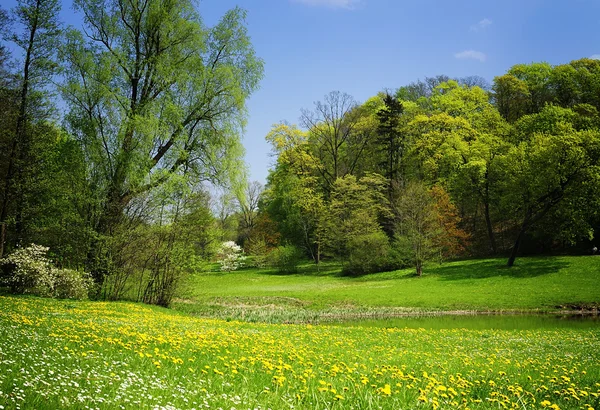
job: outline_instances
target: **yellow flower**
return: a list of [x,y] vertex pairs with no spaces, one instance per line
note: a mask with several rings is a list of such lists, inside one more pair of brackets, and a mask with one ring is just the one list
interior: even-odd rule
[[391,386],[388,384],[384,384],[386,385],[382,388],[380,388],[380,392],[384,394],[385,395],[391,395]]

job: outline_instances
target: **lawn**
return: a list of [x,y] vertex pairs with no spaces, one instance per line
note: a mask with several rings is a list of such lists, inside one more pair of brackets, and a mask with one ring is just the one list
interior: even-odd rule
[[77,302],[21,297],[0,297],[0,408],[73,409],[218,409],[484,409],[600,409],[600,329],[492,330],[445,330],[252,323],[196,318],[163,309],[128,303]]
[[552,311],[558,309],[594,308],[600,304],[600,257],[563,257],[519,258],[515,267],[507,268],[505,259],[489,259],[460,261],[428,266],[423,277],[415,277],[413,271],[409,269],[357,277],[342,277],[337,265],[324,265],[318,272],[313,265],[304,265],[298,274],[279,274],[272,270],[248,269],[229,273],[215,272],[198,273],[190,277],[182,288],[182,297],[173,304],[174,308],[197,315],[263,321],[309,321],[332,317],[371,315],[381,316],[430,311]]

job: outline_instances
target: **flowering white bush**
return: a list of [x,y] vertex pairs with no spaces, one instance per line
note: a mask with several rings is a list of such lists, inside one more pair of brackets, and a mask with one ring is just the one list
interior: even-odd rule
[[10,286],[14,293],[29,293],[41,296],[50,296],[54,287],[54,282],[51,261],[45,256],[50,248],[38,245],[32,244],[27,247],[18,249],[6,257],[1,262],[8,274],[3,280],[4,284]]
[[246,256],[244,256],[242,248],[232,241],[228,241],[222,243],[217,254],[217,258],[221,266],[221,270],[229,272],[237,269],[243,265]]
[[53,297],[64,299],[87,299],[90,290],[94,284],[92,277],[89,273],[76,271],[71,269],[62,269],[52,268],[54,273],[54,288]]
[[46,256],[49,248],[40,245],[32,244],[26,247],[18,249],[0,261],[0,265],[3,265],[5,275],[0,280],[3,285],[9,286],[14,293],[30,294],[47,297],[83,299],[88,297],[88,292],[94,283],[88,274],[69,269],[59,269],[53,266],[52,261]]

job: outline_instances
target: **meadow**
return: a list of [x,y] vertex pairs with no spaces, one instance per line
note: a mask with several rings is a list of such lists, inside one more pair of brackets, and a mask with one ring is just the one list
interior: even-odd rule
[[248,323],[193,317],[164,309],[129,303],[85,302],[61,301],[29,297],[0,297],[0,408],[5,409],[202,409],[455,409],[600,409],[600,329],[488,330],[446,329],[435,330],[349,326]]
[[311,323],[352,318],[375,317],[389,317],[432,312],[544,312],[562,310],[592,310],[598,307],[600,300],[600,257],[594,256],[521,257],[513,268],[507,268],[505,259],[484,259],[448,262],[441,264],[433,263],[425,267],[424,277],[415,277],[414,268],[355,277],[341,276],[339,264],[323,264],[318,271],[314,264],[301,265],[297,274],[282,274],[266,269],[245,269],[229,273],[219,272],[217,267],[212,267],[213,271],[195,274],[187,280],[180,292],[182,296],[172,304],[175,309],[200,316],[249,321]]

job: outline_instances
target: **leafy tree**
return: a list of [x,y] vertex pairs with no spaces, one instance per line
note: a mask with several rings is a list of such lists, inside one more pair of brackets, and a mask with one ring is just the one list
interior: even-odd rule
[[497,161],[500,155],[507,151],[508,147],[506,140],[510,129],[496,109],[488,100],[487,93],[477,87],[473,88],[462,87],[455,83],[451,82],[440,85],[440,91],[431,97],[431,106],[433,113],[428,116],[422,115],[415,118],[411,125],[413,132],[420,136],[413,148],[425,178],[434,183],[442,183],[450,189],[457,203],[461,205],[463,214],[482,215],[488,242],[487,249],[495,254],[498,250],[493,219],[494,211],[493,207],[497,202],[497,186],[498,182]]
[[[133,199],[163,184],[175,176],[186,176],[230,185],[240,184],[242,148],[238,137],[246,115],[245,101],[257,87],[262,74],[262,61],[255,56],[244,24],[245,12],[237,8],[227,12],[213,29],[205,29],[190,0],[163,2],[156,0],[75,0],[75,8],[83,14],[86,35],[70,30],[64,57],[67,68],[63,94],[70,108],[67,118],[71,131],[84,146],[90,171],[90,181],[102,200],[95,226],[100,235],[111,235],[122,221],[127,207]],[[103,269],[95,268],[96,280],[102,281]]]
[[[534,132],[508,152],[502,159],[503,205],[513,216],[517,224],[517,233],[508,263],[509,267],[513,265],[525,235],[549,213],[562,203],[569,203],[569,212],[576,214],[579,207],[578,200],[594,181],[598,181],[598,170],[600,154],[600,133],[596,130],[577,131],[568,122],[560,122],[554,126],[554,132]],[[544,112],[537,116],[544,119]],[[544,110],[552,110],[551,106]]]
[[509,122],[513,122],[529,112],[529,108],[530,92],[526,83],[522,80],[510,74],[505,75],[494,78],[493,92],[493,96],[495,104],[501,115]]
[[397,223],[395,244],[415,268],[417,276],[422,276],[424,262],[439,258],[442,250],[441,243],[438,239],[444,234],[440,221],[440,216],[437,211],[433,197],[423,183],[411,182],[405,188],[394,207],[396,212]]
[[12,42],[23,51],[23,60],[20,64],[19,73],[14,96],[17,108],[14,114],[14,122],[8,120],[12,130],[10,134],[6,158],[7,164],[1,189],[0,218],[1,229],[0,236],[0,258],[4,252],[9,214],[12,205],[15,236],[12,242],[13,246],[21,242],[24,234],[23,218],[25,203],[26,174],[34,163],[31,157],[35,136],[32,129],[34,121],[46,121],[49,116],[44,90],[56,70],[55,57],[60,39],[60,25],[57,18],[60,7],[58,0],[19,0],[13,12],[13,16],[21,31],[15,31],[9,37]]
[[399,129],[399,118],[403,111],[403,106],[401,101],[391,95],[386,93],[383,97],[384,107],[377,112],[377,117],[379,121],[377,130],[378,142],[381,150],[385,155],[385,161],[382,167],[386,172],[382,175],[390,181],[390,187],[394,182],[398,182],[400,170],[400,162],[405,150],[403,135],[401,133]]
[[[351,246],[353,240],[383,232],[379,220],[382,216],[386,216],[389,212],[389,204],[385,195],[386,181],[380,174],[370,174],[358,179],[351,175],[336,180],[331,194],[331,198],[322,215],[318,226],[319,236],[326,252],[341,259],[344,264],[353,259],[353,252],[358,248]],[[349,265],[345,270],[352,270],[353,266]],[[372,249],[376,253],[380,252],[376,249]],[[379,240],[378,244],[385,246]]]

